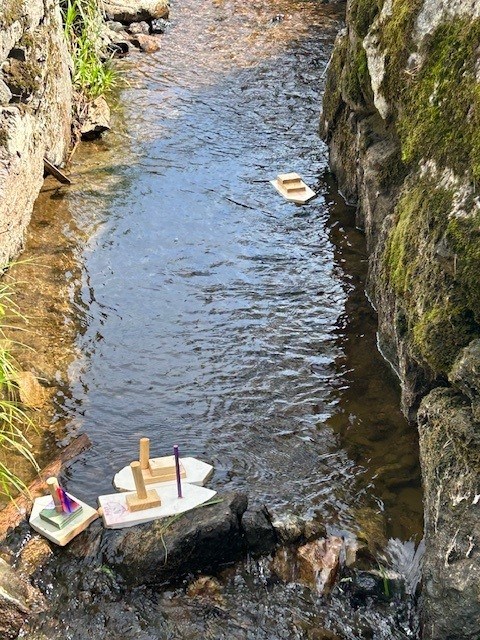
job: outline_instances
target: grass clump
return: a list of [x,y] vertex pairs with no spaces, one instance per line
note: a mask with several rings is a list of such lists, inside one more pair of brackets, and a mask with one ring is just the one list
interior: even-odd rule
[[75,88],[89,99],[93,100],[101,95],[108,94],[115,86],[117,79],[117,75],[111,64],[111,60],[107,59],[101,37],[101,31],[103,19],[97,0],[65,0],[63,7],[64,30],[68,45],[74,64],[73,82]]
[[8,463],[13,453],[19,455],[26,459],[38,471],[38,467],[31,450],[31,446],[25,435],[26,429],[34,426],[32,420],[27,414],[17,400],[18,390],[15,381],[18,368],[11,351],[12,343],[4,336],[9,314],[19,316],[17,308],[13,299],[13,290],[12,285],[0,280],[0,451],[1,455],[0,464],[0,495],[11,497],[14,492],[25,490],[25,485]]
[[23,17],[24,13],[24,0],[7,0],[1,3],[4,6],[0,6],[0,31],[9,27],[15,22],[19,20]]

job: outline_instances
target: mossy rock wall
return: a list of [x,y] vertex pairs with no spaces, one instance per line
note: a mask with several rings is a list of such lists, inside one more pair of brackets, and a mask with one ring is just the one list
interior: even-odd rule
[[[414,422],[423,398],[420,423],[426,518],[425,638],[457,638],[477,640],[466,617],[479,594],[459,579],[470,537],[480,546],[480,532],[472,533],[471,521],[479,516],[473,486],[480,484],[478,460],[479,401],[466,391],[479,388],[480,366],[480,340],[480,3],[463,0],[348,0],[345,29],[339,37],[328,70],[321,128],[330,149],[330,163],[343,193],[357,205],[357,221],[365,229],[369,258],[368,290],[378,312],[380,348],[400,375],[403,411]],[[453,451],[445,477],[435,473],[437,461],[444,460],[447,451]],[[475,577],[480,566],[480,557],[472,551],[466,560],[473,564]],[[444,559],[456,534],[460,553],[452,552],[446,565]],[[445,511],[435,522],[431,514],[438,502]],[[461,455],[467,433],[472,455]],[[455,507],[459,492],[465,497],[460,508]],[[459,365],[465,358],[468,353],[468,367]],[[441,387],[449,398],[437,393]]]

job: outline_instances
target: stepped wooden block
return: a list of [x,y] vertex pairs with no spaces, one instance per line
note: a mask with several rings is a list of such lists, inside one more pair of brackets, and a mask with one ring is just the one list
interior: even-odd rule
[[[164,457],[149,459],[149,469],[143,470],[144,481],[148,484],[162,482],[176,479],[175,463],[174,456],[166,456]],[[181,462],[180,464],[180,474],[182,479],[186,479],[186,472]]]
[[276,179],[271,181],[271,183],[277,190],[280,194],[288,200],[297,204],[303,204],[315,196],[315,192],[306,185],[297,173],[292,172],[285,174],[279,174]]

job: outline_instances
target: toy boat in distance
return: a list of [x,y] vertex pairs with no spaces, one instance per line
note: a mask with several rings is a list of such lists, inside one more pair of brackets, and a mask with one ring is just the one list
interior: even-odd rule
[[293,173],[279,174],[276,179],[270,182],[284,198],[297,204],[303,204],[305,203],[316,195],[314,191],[308,187],[297,173],[291,172]]

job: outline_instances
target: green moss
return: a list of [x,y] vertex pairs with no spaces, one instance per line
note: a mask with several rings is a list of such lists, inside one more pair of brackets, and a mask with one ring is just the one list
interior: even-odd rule
[[352,25],[357,35],[362,39],[367,35],[369,28],[380,11],[383,5],[383,0],[352,0],[349,7],[348,23]]
[[393,0],[391,16],[383,23],[378,32],[380,50],[386,52],[385,63],[385,75],[381,90],[388,102],[393,105],[397,104],[404,88],[406,79],[405,72],[409,56],[414,48],[412,37],[416,18],[423,4],[423,0]]
[[465,296],[466,303],[472,311],[477,322],[480,323],[480,284],[479,280],[480,268],[480,214],[478,210],[473,217],[455,218],[448,223],[446,238],[455,256],[455,277]]
[[[398,296],[399,312],[396,317],[401,318],[402,326],[396,326],[399,333],[413,336],[413,347],[418,359],[428,365],[435,374],[447,375],[459,350],[480,334],[478,271],[480,264],[480,230],[474,235],[471,228],[479,221],[450,220],[453,197],[451,192],[438,187],[431,179],[422,178],[407,184],[395,209],[396,220],[387,242],[383,266],[385,279]],[[447,247],[447,257],[441,258],[436,251],[441,240]]]
[[41,84],[42,66],[35,60],[29,60],[23,61],[11,59],[7,68],[4,72],[4,78],[11,91],[13,96],[18,100],[23,100],[40,90]]
[[417,351],[436,373],[448,373],[460,349],[466,346],[475,337],[479,335],[478,327],[470,310],[460,303],[456,305],[447,300],[441,304],[437,304],[421,316],[413,327],[413,337],[414,345]]
[[371,90],[371,84],[366,55],[365,51],[360,41],[357,41],[356,50],[350,53],[347,64],[344,69],[344,74],[342,80],[342,86],[347,100],[357,105],[366,105],[372,102],[373,98]]
[[0,30],[5,29],[9,27],[15,22],[19,20],[23,17],[24,13],[24,0],[6,0],[6,2],[2,3],[4,7],[0,7]]
[[419,72],[408,84],[403,100],[398,126],[404,160],[410,163],[419,161],[423,158],[433,158],[440,167],[451,167],[459,176],[468,170],[476,181],[480,179],[480,86],[476,79],[480,38],[480,21],[457,20],[440,26],[429,40],[423,52],[426,60]]
[[421,249],[423,245],[435,245],[440,239],[448,226],[448,215],[452,207],[452,194],[442,189],[437,189],[434,183],[429,180],[420,180],[414,185],[409,185],[404,191],[394,211],[397,221],[389,238],[385,255],[389,281],[396,293],[401,295],[408,294],[415,286],[414,280],[425,272],[425,262],[428,256]]

